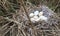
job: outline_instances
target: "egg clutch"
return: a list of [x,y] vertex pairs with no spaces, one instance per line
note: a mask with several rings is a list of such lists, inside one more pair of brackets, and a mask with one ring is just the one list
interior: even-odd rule
[[41,10],[40,12],[36,10],[37,11],[33,11],[35,12],[29,14],[29,15],[31,22],[35,23],[33,22],[44,21],[42,20],[47,21],[48,18],[42,14],[44,14],[43,10],[42,12]]

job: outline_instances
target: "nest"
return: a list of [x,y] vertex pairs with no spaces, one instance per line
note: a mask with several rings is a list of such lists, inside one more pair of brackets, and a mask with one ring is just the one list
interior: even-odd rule
[[[25,12],[21,10],[20,10],[19,14],[20,13],[17,17],[21,17],[18,19],[17,20],[21,23],[23,24],[20,26],[18,27],[20,27],[19,30],[19,36],[21,35],[22,36],[59,36],[58,32],[59,34],[60,32],[59,28],[60,22],[60,18],[59,20],[60,17],[57,16],[56,13],[54,13],[51,9],[50,10],[47,6],[43,5],[39,7],[30,8],[28,11],[28,15],[29,14],[37,10],[40,11],[44,11],[44,15],[48,17],[49,18],[47,22],[45,21],[41,21],[34,23],[32,23],[33,27],[29,25],[29,22]],[[20,20],[19,21],[19,19],[20,19]],[[32,27],[32,28],[31,29],[31,27]]]

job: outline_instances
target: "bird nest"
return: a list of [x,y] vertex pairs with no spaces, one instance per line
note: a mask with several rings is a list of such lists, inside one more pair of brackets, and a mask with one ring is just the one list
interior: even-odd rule
[[[33,21],[31,21],[31,16],[29,16],[30,20],[32,24],[30,24],[34,26],[33,27],[29,25],[29,19],[27,17],[25,12],[21,10],[20,11],[19,13],[21,14],[19,16],[21,17],[17,20],[19,21],[23,24],[19,25],[20,29],[19,27],[20,31],[19,30],[20,34],[18,34],[22,36],[24,34],[26,36],[59,36],[60,31],[59,29],[60,21],[59,17],[60,19],[60,17],[57,16],[55,12],[54,14],[54,11],[53,11],[46,6],[44,5],[43,5],[39,7],[30,8],[28,11],[28,15],[31,15],[29,14],[36,12],[34,11],[39,11],[40,14],[41,10],[43,12],[43,16],[47,17],[47,21],[43,20],[35,21],[35,23],[33,19],[32,18]],[[17,15],[17,17],[18,17],[18,16]],[[32,17],[33,17],[33,16],[32,15]],[[36,20],[36,19],[35,18],[35,20]],[[31,29],[31,27],[32,27],[32,28]]]

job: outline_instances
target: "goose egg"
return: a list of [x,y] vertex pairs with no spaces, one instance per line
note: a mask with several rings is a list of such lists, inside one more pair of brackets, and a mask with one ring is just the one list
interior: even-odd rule
[[39,11],[35,11],[34,14],[34,15],[38,15],[39,13]]
[[34,15],[35,14],[31,13],[30,12],[29,17],[33,17]]
[[43,11],[42,10],[39,14],[39,16],[42,16],[43,15]]
[[38,19],[38,16],[35,16],[32,18],[37,19]]
[[39,19],[42,20],[47,21],[48,18],[44,16],[40,16]]
[[30,18],[31,22],[35,23],[35,19],[34,18]]

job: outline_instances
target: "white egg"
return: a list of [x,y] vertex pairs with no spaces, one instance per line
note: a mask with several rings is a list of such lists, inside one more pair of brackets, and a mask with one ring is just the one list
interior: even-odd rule
[[32,18],[37,19],[38,19],[38,16],[35,16]]
[[30,12],[29,17],[33,17],[34,15],[35,14],[31,13]]
[[34,23],[39,21],[38,16],[34,16],[33,18],[30,18],[31,22],[33,22]]
[[43,15],[43,11],[42,10],[39,14],[39,16],[42,16]]
[[32,17],[34,18],[37,23],[39,21],[39,17],[37,16]]
[[35,11],[34,14],[34,15],[38,15],[39,13],[39,11]]
[[39,18],[34,21],[38,22],[40,19]]
[[39,18],[42,22],[42,20],[47,21],[48,18],[44,16],[40,16]]
[[31,22],[35,23],[35,19],[34,18],[30,18]]

